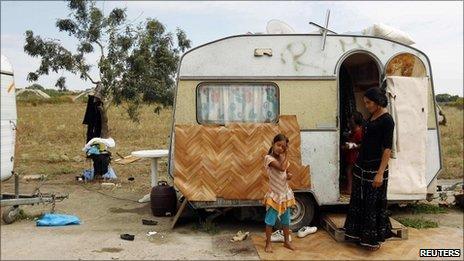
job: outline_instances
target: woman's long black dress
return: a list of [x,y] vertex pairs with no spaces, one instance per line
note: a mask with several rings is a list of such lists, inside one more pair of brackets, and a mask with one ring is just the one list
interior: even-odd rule
[[364,131],[363,141],[357,161],[353,169],[353,176],[352,191],[349,208],[344,227],[346,236],[351,239],[358,240],[364,245],[376,246],[383,242],[392,235],[390,221],[386,211],[387,209],[387,201],[388,165],[384,174],[384,182],[379,188],[372,188],[372,183],[379,167],[384,149],[392,149],[394,122],[390,114],[386,113],[376,119],[367,121]]

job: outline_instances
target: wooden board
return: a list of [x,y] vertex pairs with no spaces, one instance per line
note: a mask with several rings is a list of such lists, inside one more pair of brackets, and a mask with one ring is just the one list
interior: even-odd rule
[[257,200],[262,199],[268,188],[268,179],[264,167],[264,157],[267,153],[276,134],[283,133],[289,137],[289,149],[288,153],[290,164],[289,171],[294,175],[289,185],[294,189],[310,188],[309,166],[301,166],[301,142],[299,126],[296,117],[292,115],[284,115],[279,117],[279,123],[241,124],[233,123],[225,126],[191,125],[175,125],[174,164],[174,184],[189,201],[215,201],[217,197],[234,200],[241,199],[250,199]]
[[134,162],[140,160],[140,158],[130,155],[128,156],[127,156],[123,158],[121,158],[114,160],[115,163],[123,165],[129,164]]
[[[346,214],[334,213],[328,213],[321,215],[321,225],[336,241],[340,242],[345,241],[345,233],[344,229],[343,229],[346,217]],[[408,238],[408,228],[404,226],[400,223],[392,218],[389,219],[392,225],[392,231],[396,236],[392,237],[386,240],[404,240]]]
[[[265,239],[264,232],[252,235],[251,238],[261,260],[411,260],[426,259],[419,257],[419,249],[461,249],[461,254],[463,247],[463,241],[462,228],[440,227],[441,228],[423,229],[420,230],[412,228],[409,229],[409,236],[408,240],[397,240],[384,242],[378,251],[370,251],[360,247],[353,243],[345,242],[337,242],[324,230],[320,229],[314,234],[309,235],[304,238],[300,238],[292,236],[292,243],[296,247],[296,251],[291,251],[283,247],[282,243],[272,243],[273,253],[268,253],[264,252]],[[459,258],[445,258],[448,260],[462,260],[462,254]],[[437,260],[432,257],[428,260]]]

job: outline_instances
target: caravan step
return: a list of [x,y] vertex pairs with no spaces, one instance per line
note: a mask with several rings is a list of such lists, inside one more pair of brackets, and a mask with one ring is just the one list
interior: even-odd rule
[[[345,241],[345,233],[343,228],[346,218],[346,214],[334,213],[326,213],[321,216],[321,225],[336,241],[340,242]],[[404,240],[408,238],[408,229],[400,223],[391,217],[390,219],[392,226],[392,230],[395,235],[387,240]]]

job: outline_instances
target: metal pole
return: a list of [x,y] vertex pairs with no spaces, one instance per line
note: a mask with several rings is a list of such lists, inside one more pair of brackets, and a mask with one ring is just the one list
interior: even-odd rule
[[327,34],[327,30],[329,21],[330,13],[330,9],[328,9],[326,13],[326,16],[324,29],[320,29],[322,30],[322,39],[321,50],[324,50],[325,46],[326,38]]
[[15,198],[18,199],[19,199],[19,174],[18,176],[15,172],[14,175],[15,180],[14,178],[15,190]]

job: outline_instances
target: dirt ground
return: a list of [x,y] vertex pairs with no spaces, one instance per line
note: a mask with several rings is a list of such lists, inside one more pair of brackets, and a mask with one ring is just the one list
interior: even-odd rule
[[[262,223],[254,221],[240,221],[229,217],[216,219],[215,226],[207,230],[203,227],[199,226],[195,218],[183,218],[174,231],[170,229],[171,217],[153,217],[148,203],[143,204],[135,202],[147,192],[133,187],[123,182],[122,187],[111,189],[103,188],[97,183],[81,185],[68,175],[62,175],[58,178],[47,182],[41,188],[41,192],[69,193],[69,198],[57,204],[56,209],[58,213],[77,215],[82,221],[81,225],[58,227],[36,227],[32,217],[50,209],[49,205],[30,206],[22,207],[29,218],[8,225],[1,223],[1,260],[20,259],[107,259],[132,259],[228,259],[260,259],[251,239],[235,243],[228,242],[238,230],[248,231],[254,236],[262,236]],[[463,212],[458,209],[450,209],[446,214],[423,214],[439,222],[440,227],[463,231]],[[35,181],[21,182],[22,193],[30,193],[36,185]],[[13,192],[13,178],[1,185],[2,192]],[[156,219],[159,223],[155,226],[142,225],[141,219]],[[120,239],[120,234],[135,234],[135,241],[125,241]],[[396,210],[392,216],[406,216],[411,215],[404,211]],[[149,237],[145,235],[149,230],[158,232],[155,236]]]
[[[196,220],[184,218],[174,230],[170,229],[171,217],[156,217],[152,216],[149,203],[139,203],[127,200],[114,199],[99,193],[104,193],[117,197],[136,200],[142,197],[147,192],[143,191],[132,192],[123,188],[113,190],[101,188],[96,184],[82,186],[71,180],[67,180],[64,184],[49,182],[41,187],[41,192],[52,192],[69,193],[69,198],[57,204],[55,209],[59,213],[76,215],[83,221],[81,225],[58,227],[36,227],[34,220],[23,220],[7,225],[2,222],[1,227],[1,260],[20,259],[39,259],[46,260],[57,259],[61,260],[70,259],[167,259],[259,259],[251,240],[231,244],[229,241],[236,232],[241,229],[257,233],[262,229],[259,225],[233,222],[217,227],[217,233],[211,234],[195,227]],[[50,210],[50,205],[22,206],[27,215],[33,216]],[[2,191],[13,192],[13,183],[11,179],[2,186]],[[142,225],[141,219],[152,219],[158,221],[158,225],[152,226]],[[125,233],[136,235],[134,241],[125,241],[120,239],[120,235]],[[34,182],[22,186],[22,193],[27,193],[33,190]],[[159,232],[155,236],[149,237],[145,235],[149,231]]]

